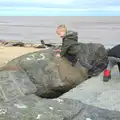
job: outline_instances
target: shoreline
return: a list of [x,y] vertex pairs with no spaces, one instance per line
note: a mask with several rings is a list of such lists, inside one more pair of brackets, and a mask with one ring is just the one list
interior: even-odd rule
[[45,42],[43,41],[45,40],[41,40],[39,44],[33,43],[24,42],[16,40],[8,40],[10,41],[6,40],[0,40],[0,46],[8,46],[6,47],[11,46],[9,47],[14,46],[12,47],[16,46],[23,47],[27,47],[40,48],[44,48],[54,46],[54,47],[58,45],[58,46],[62,44],[59,43],[49,43],[45,44],[47,43],[42,44],[41,41]]
[[11,60],[18,57],[23,55],[29,53],[37,51],[43,50],[50,47],[56,47],[58,44],[58,46],[61,44],[54,43],[44,44],[46,43],[42,44],[39,44],[27,43],[15,40],[9,40],[11,41],[4,40],[0,40],[0,59],[1,57],[0,62],[0,67],[1,67],[3,66]]
[[8,40],[10,41],[4,40],[0,40],[0,46],[13,47],[11,46],[16,47],[16,46],[21,47],[29,47],[38,48],[36,47],[40,46],[42,47],[40,48],[45,47],[40,44],[36,44],[23,42],[15,40]]
[[[11,60],[18,57],[23,55],[29,53],[37,51],[48,48],[51,46],[55,46],[54,47],[58,45],[58,46],[61,44],[53,43],[46,44],[44,45],[40,44],[26,43],[25,42],[10,40],[12,41],[0,40],[0,59],[1,57],[0,62],[0,68],[3,64],[4,65],[10,61]],[[106,49],[113,47],[111,46],[105,46]]]

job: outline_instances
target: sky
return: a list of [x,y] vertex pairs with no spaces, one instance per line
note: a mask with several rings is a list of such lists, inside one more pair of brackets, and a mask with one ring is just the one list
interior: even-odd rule
[[32,16],[30,15],[35,16],[119,16],[120,14],[120,0],[0,0],[0,15],[4,16],[8,15],[19,16]]

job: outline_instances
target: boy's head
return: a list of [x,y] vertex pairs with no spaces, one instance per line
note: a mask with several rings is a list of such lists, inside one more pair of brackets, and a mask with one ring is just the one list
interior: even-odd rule
[[65,25],[59,25],[56,30],[57,35],[61,36],[59,37],[64,37],[67,31],[67,29]]

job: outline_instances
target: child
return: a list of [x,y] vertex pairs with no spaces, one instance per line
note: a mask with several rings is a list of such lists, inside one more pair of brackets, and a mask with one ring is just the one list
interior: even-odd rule
[[68,31],[65,25],[62,25],[58,26],[56,31],[57,35],[59,35],[62,39],[62,43],[61,54],[60,52],[61,56],[62,57],[68,53],[68,48],[69,48],[73,45],[78,43],[78,36],[77,32],[72,31]]
[[119,65],[118,66],[120,72],[120,44],[118,45],[117,45],[109,50],[108,53],[108,62],[109,60],[108,64],[107,69],[104,70],[104,74],[103,79],[104,82],[108,82],[111,78],[111,70],[115,65]]
[[[82,43],[78,43],[78,33],[74,31],[70,31],[66,29],[68,28],[64,25],[59,25],[61,26],[58,26],[56,31],[57,35],[59,35],[62,39],[62,45],[60,55],[57,54],[57,57],[65,57],[69,60],[74,64],[77,62],[77,59],[81,65],[89,69],[93,68],[92,67],[87,61],[85,61],[83,56],[85,56],[83,52],[86,51],[86,47],[85,47],[86,45]],[[89,53],[87,52],[86,52],[87,54]],[[81,56],[82,54],[82,58]]]
[[83,43],[79,42],[78,44],[78,33],[74,31],[69,31],[65,25],[61,25],[59,26],[58,26],[56,31],[57,35],[59,35],[62,39],[62,43],[61,50],[57,51],[57,52],[56,56],[59,57],[65,57],[70,61],[71,61],[73,66],[77,63],[75,62],[79,62],[81,66],[82,66],[88,69],[88,73],[90,76],[94,76],[99,75],[97,74],[101,72],[99,71],[103,71],[105,67],[106,59],[106,51],[105,47],[101,44],[95,43]]

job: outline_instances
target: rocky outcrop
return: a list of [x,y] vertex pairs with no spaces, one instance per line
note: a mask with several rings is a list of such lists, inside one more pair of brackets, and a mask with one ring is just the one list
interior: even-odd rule
[[73,89],[69,91],[70,92],[64,94],[64,95],[60,97],[63,98],[67,98],[71,99],[78,100],[86,104],[87,104],[102,108],[103,109],[113,110],[116,111],[120,111],[120,80],[119,70],[118,70],[117,66],[112,70],[111,74],[112,72],[111,76],[112,76],[111,80],[107,82],[108,83],[103,82],[103,74],[102,72],[99,76],[95,77],[92,78],[86,81],[85,81]]
[[[18,87],[20,91],[24,91],[21,89],[24,89],[25,92],[22,93],[25,95],[31,92],[29,90],[30,89],[33,83],[33,87],[32,88],[37,88],[35,89],[37,90],[33,89],[31,93],[33,93],[33,91],[39,96],[45,98],[52,98],[59,97],[59,96],[73,88],[82,82],[88,79],[89,75],[88,76],[88,71],[87,69],[83,67],[77,62],[75,66],[73,67],[71,63],[67,59],[63,58],[58,59],[58,58],[55,57],[55,50],[52,48],[48,48],[50,49],[43,50],[36,52],[27,54],[15,59],[11,61],[5,66],[2,68],[1,69],[2,73],[4,70],[4,74],[7,82],[9,81],[9,78],[11,78],[12,82],[18,84],[17,82],[20,81],[19,85],[20,87]],[[102,66],[104,67],[106,61],[102,59],[105,58],[106,58],[106,51],[104,47],[105,46],[94,44],[95,48],[96,62],[98,59],[101,63],[102,60]],[[96,67],[98,73],[102,73],[101,72],[104,68],[99,67],[101,66]],[[27,92],[26,92],[25,88],[21,88],[22,84],[23,85],[25,84],[28,90]],[[96,53],[96,49],[100,50]],[[2,74],[1,72],[1,77],[3,77]],[[22,80],[19,79],[22,78]],[[98,56],[97,54],[98,52]],[[30,84],[29,82],[30,80]],[[26,83],[27,81],[27,85]]]
[[[86,80],[88,76],[88,71],[77,63],[75,67],[72,66],[70,62],[68,62],[65,58],[61,59],[56,59],[54,55],[55,55],[53,49],[48,49],[41,51],[27,54],[20,57],[11,61],[5,66],[0,69],[0,120],[120,120],[119,103],[119,94],[114,94],[118,91],[119,93],[119,81],[115,77],[115,81],[111,80],[108,84],[104,84],[101,79],[102,75]],[[40,97],[50,98],[57,97],[64,93],[64,92],[68,92],[58,98],[54,99],[44,99]],[[114,98],[109,99],[111,95]],[[106,95],[109,96],[108,100]],[[72,88],[76,86],[76,88]],[[77,84],[82,83],[79,85]],[[116,98],[116,103],[115,101]]]
[[[23,80],[21,84],[24,84],[25,81],[26,83],[29,76],[30,81],[35,85],[37,89],[36,94],[41,97],[50,98],[58,97],[59,96],[64,93],[68,91],[83,81],[87,79],[88,75],[87,73],[87,69],[86,69],[82,67],[76,68],[72,66],[70,62],[63,58],[64,59],[56,59],[56,57],[54,57],[54,52],[52,49],[48,49],[48,50],[39,51],[39,52],[32,53],[25,55],[13,60],[1,69],[3,71],[4,69],[4,73],[6,70],[15,82],[15,80],[16,78],[19,82],[20,77],[24,79]],[[28,85],[30,84],[26,84],[30,87],[32,87]],[[7,77],[7,75],[4,76]],[[8,75],[8,77],[7,80],[9,77]]]

